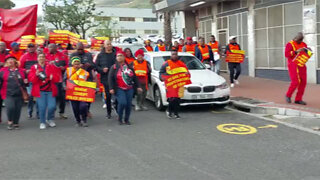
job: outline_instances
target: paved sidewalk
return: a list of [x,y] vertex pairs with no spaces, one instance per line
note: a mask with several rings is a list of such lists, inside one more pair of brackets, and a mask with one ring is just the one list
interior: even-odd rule
[[[259,78],[255,78],[247,76],[240,76],[239,80],[240,84],[231,89],[231,97],[242,97],[255,99],[268,102],[273,102],[272,106],[287,107],[287,108],[304,110],[311,112],[320,112],[320,85],[312,84],[308,84],[305,93],[304,97],[304,101],[307,102],[307,106],[303,106],[294,104],[287,104],[285,101],[285,95],[290,83],[288,82],[274,80]],[[228,83],[229,81],[228,74],[223,72],[222,76],[226,78]],[[295,93],[291,100],[294,101]]]

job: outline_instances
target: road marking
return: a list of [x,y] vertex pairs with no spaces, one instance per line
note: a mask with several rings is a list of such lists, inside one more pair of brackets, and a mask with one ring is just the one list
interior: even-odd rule
[[240,124],[235,124],[232,123],[228,124],[221,124],[217,126],[217,129],[222,132],[230,134],[243,135],[253,134],[257,132],[257,129],[254,127],[248,125]]
[[277,128],[279,126],[277,125],[268,125],[264,126],[258,127],[259,129],[272,128]]
[[234,109],[226,107],[226,109],[228,109],[232,111],[239,112],[237,113],[245,114],[250,116],[255,117],[262,119],[266,121],[272,122],[284,125],[288,127],[296,129],[302,131],[317,135],[319,135],[320,137],[320,133],[319,131],[315,131],[311,129],[304,127],[289,123],[273,119],[272,119],[265,117],[260,116],[262,115],[253,114],[249,113]]

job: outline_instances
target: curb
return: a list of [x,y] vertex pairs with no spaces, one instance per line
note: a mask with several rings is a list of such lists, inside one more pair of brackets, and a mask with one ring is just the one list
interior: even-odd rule
[[270,103],[263,102],[255,104],[245,102],[237,100],[231,100],[230,102],[231,106],[232,106],[239,110],[256,114],[262,114],[275,115],[292,116],[308,118],[320,118],[320,112],[315,112],[291,108],[282,106],[283,107],[276,107],[277,105],[273,103],[268,102]]

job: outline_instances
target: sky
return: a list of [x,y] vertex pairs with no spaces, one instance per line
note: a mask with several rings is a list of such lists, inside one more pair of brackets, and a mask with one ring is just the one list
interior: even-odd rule
[[44,1],[45,0],[10,0],[14,3],[15,3],[16,6],[13,8],[20,8],[32,5],[38,4],[38,15],[42,15],[43,13],[42,9],[42,5]]

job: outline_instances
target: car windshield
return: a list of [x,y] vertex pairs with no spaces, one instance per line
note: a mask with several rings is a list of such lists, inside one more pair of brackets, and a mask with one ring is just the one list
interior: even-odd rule
[[[179,59],[185,63],[189,70],[201,70],[206,69],[204,65],[195,57],[191,56],[180,56]],[[155,70],[159,71],[164,62],[170,59],[170,56],[162,56],[160,57],[154,57],[153,61],[153,65]]]

